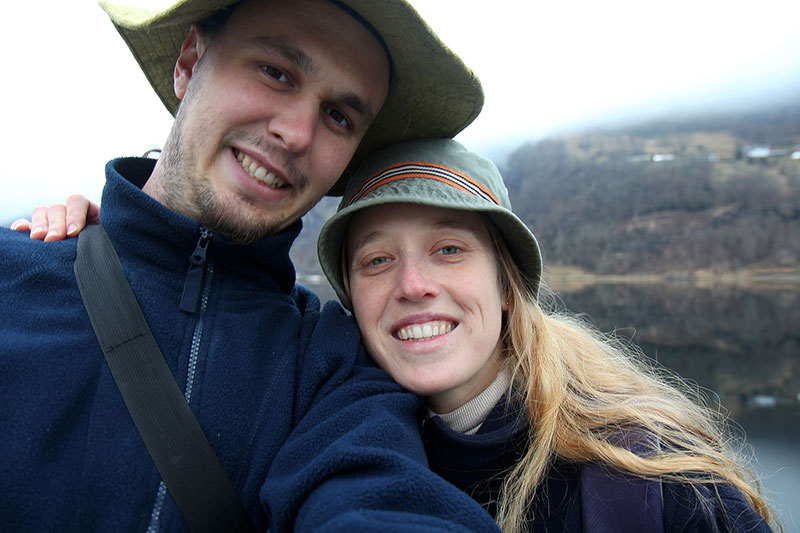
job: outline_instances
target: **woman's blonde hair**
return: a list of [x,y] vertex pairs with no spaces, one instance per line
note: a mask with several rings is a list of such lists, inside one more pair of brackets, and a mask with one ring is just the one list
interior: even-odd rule
[[[783,530],[761,494],[759,480],[746,468],[740,445],[729,432],[723,416],[706,406],[699,392],[691,389],[685,381],[646,361],[640,351],[631,344],[613,336],[604,334],[582,320],[553,307],[545,312],[538,302],[547,297],[547,288],[541,289],[538,299],[525,282],[497,230],[490,223],[502,284],[508,303],[503,332],[506,362],[512,374],[513,399],[524,405],[529,424],[529,445],[520,460],[506,476],[498,507],[497,521],[504,532],[527,531],[526,513],[551,464],[557,459],[579,462],[598,461],[636,476],[691,484],[695,487],[702,483],[728,483],[740,491],[748,503],[772,526]],[[620,436],[632,430],[647,436],[659,444],[646,454],[638,454],[619,444]]]

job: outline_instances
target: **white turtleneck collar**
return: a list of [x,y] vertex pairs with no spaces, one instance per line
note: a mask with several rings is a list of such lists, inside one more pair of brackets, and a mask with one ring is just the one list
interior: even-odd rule
[[470,435],[476,433],[491,411],[507,391],[510,381],[510,372],[504,365],[494,381],[482,392],[474,398],[451,412],[440,414],[429,409],[430,417],[439,416],[448,427],[457,432]]

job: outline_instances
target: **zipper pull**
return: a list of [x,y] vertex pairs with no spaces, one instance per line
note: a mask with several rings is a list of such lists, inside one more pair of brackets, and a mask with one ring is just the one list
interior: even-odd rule
[[211,232],[203,227],[195,249],[190,258],[190,265],[187,271],[184,287],[180,304],[180,310],[190,313],[195,313],[201,293],[206,261],[207,249],[213,236]]
[[429,416],[426,414],[422,416],[422,417],[419,423],[420,430],[420,434],[423,444],[428,444],[430,439],[428,434],[427,427],[429,419]]

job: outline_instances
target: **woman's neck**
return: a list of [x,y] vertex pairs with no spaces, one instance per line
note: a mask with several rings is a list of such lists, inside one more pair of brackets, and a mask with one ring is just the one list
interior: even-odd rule
[[477,396],[454,410],[447,413],[437,413],[429,409],[430,416],[439,416],[446,425],[455,431],[466,434],[475,434],[493,408],[506,392],[510,382],[510,373],[508,369],[503,367],[493,382]]

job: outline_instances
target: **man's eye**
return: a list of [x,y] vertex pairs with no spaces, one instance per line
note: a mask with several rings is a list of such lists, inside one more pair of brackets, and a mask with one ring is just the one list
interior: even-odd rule
[[349,120],[343,113],[336,109],[328,106],[323,109],[334,121],[340,125],[345,128],[350,128],[351,124]]
[[284,83],[289,81],[288,76],[280,69],[276,67],[270,65],[266,65],[261,68],[268,76],[280,82]]

